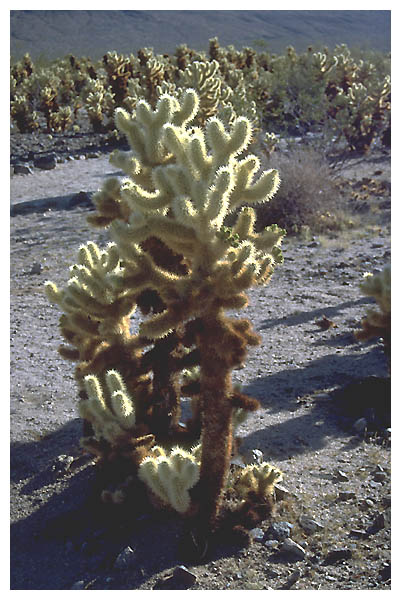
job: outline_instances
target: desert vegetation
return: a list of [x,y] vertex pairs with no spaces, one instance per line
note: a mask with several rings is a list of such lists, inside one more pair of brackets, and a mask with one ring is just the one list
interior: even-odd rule
[[[262,341],[251,320],[238,316],[247,307],[249,290],[267,285],[283,263],[282,240],[293,235],[304,238],[355,226],[341,199],[340,186],[328,161],[335,155],[368,155],[375,146],[390,147],[390,57],[374,53],[354,54],[343,44],[330,49],[310,47],[299,55],[291,46],[282,56],[247,48],[221,47],[213,37],[208,54],[180,45],[173,54],[156,55],[149,47],[127,56],[110,51],[98,62],[70,55],[44,66],[35,65],[28,55],[11,65],[11,121],[21,134],[78,132],[83,113],[95,134],[106,134],[129,147],[115,149],[109,159],[125,176],[108,178],[93,198],[86,224],[110,239],[106,245],[83,239],[63,287],[48,279],[44,286],[49,302],[62,311],[58,325],[63,339],[58,353],[73,366],[78,408],[83,424],[82,451],[92,456],[100,474],[99,500],[107,506],[128,505],[139,515],[146,505],[184,518],[186,530],[185,551],[195,562],[205,559],[210,541],[221,539],[248,544],[256,527],[273,513],[283,475],[279,467],[261,459],[245,464],[234,463],[241,442],[237,430],[261,404],[234,381],[233,372],[244,367],[250,350]],[[391,283],[389,266],[379,274],[366,273],[360,293],[374,298],[379,306],[369,311],[355,332],[355,340],[381,339],[390,364],[391,326]],[[336,326],[328,317],[321,318],[322,328]]]
[[[221,47],[216,37],[209,41],[209,53],[195,51],[185,45],[178,46],[173,54],[154,54],[152,48],[142,48],[136,54],[124,55],[109,50],[100,61],[70,55],[47,64],[34,64],[28,54],[11,65],[11,118],[20,132],[31,132],[43,127],[48,131],[64,131],[78,126],[76,120],[79,111],[86,113],[94,131],[116,131],[113,115],[118,106],[132,112],[140,100],[146,100],[153,108],[161,94],[166,93],[180,99],[187,88],[195,88],[200,100],[199,109],[193,125],[202,125],[209,117],[216,116],[228,125],[238,116],[246,116],[252,122],[254,137],[271,149],[272,145],[271,134],[291,135],[319,134],[330,147],[341,142],[350,151],[367,152],[376,139],[388,145],[390,141],[390,56],[377,52],[352,52],[345,44],[338,45],[333,49],[308,47],[304,53],[297,53],[290,45],[283,56],[246,47],[239,51],[232,46]],[[270,137],[264,137],[267,130]]]

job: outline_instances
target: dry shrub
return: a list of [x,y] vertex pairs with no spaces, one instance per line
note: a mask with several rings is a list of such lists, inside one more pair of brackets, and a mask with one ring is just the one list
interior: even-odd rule
[[263,227],[273,224],[277,224],[286,230],[288,234],[296,234],[308,229],[312,233],[322,233],[332,230],[345,228],[347,221],[344,202],[336,188],[333,174],[327,161],[320,153],[313,149],[304,146],[291,149],[287,153],[275,152],[269,160],[269,168],[274,168],[279,171],[281,182],[279,190],[269,202],[258,207],[258,224]]

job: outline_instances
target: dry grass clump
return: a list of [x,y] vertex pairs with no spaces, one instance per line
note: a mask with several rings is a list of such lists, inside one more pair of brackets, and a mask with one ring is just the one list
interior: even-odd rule
[[307,147],[292,148],[286,153],[274,152],[269,160],[269,168],[274,168],[279,171],[281,182],[279,190],[269,202],[258,207],[258,223],[263,227],[273,224],[277,224],[286,230],[288,234],[297,234],[306,230],[317,234],[345,228],[351,225],[350,218],[346,216],[345,204],[336,187],[333,174],[327,161],[318,151]]

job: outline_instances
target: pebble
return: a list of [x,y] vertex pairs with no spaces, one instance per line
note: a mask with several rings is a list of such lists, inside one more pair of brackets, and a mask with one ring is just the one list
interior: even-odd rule
[[281,589],[290,589],[296,582],[300,577],[302,572],[298,569],[297,569],[293,571],[293,572],[287,580],[281,587]]
[[123,570],[131,568],[134,564],[135,558],[135,553],[133,549],[129,546],[125,547],[117,557],[114,563],[114,568],[119,570]]
[[92,204],[90,196],[87,192],[81,191],[73,195],[68,203],[68,208],[73,208],[76,206],[92,206]]
[[290,538],[286,538],[283,543],[281,549],[283,552],[287,552],[293,555],[299,559],[304,559],[306,555],[306,552],[304,548],[295,542]]
[[264,546],[269,550],[275,550],[277,549],[279,544],[278,540],[267,540],[264,542]]
[[184,565],[180,565],[175,568],[172,575],[177,582],[189,587],[193,585],[197,581],[197,576],[193,573],[186,567]]
[[82,580],[76,582],[69,588],[72,590],[84,590],[85,588],[85,582]]
[[45,170],[50,170],[55,168],[57,164],[57,155],[53,153],[48,155],[37,157],[34,161],[34,166],[37,168]]
[[43,267],[41,263],[35,262],[33,264],[29,273],[31,275],[36,275],[40,274],[43,270]]
[[283,521],[283,522],[272,523],[267,531],[266,536],[270,539],[274,539],[280,541],[290,538],[293,525],[287,522]]
[[18,163],[14,165],[13,169],[13,173],[16,174],[21,174],[23,175],[28,174],[32,174],[33,172],[30,166],[26,164],[20,163]]
[[356,431],[360,433],[366,430],[368,425],[368,423],[365,417],[360,418],[354,422],[353,427]]
[[69,469],[71,465],[74,460],[74,456],[64,455],[64,454],[58,456],[52,466],[52,470],[54,471],[61,472],[67,472]]
[[342,501],[346,501],[357,498],[356,497],[356,493],[352,491],[340,491],[338,495],[338,500]]
[[304,531],[308,534],[312,534],[316,532],[317,530],[321,530],[324,529],[323,525],[312,518],[311,518],[306,515],[301,515],[299,518],[299,523]]
[[257,542],[263,542],[263,540],[265,535],[264,531],[260,528],[255,528],[251,530],[250,529],[249,533],[253,540]]
[[341,548],[339,549],[335,549],[329,552],[326,557],[324,563],[325,564],[333,564],[342,560],[346,560],[352,558],[352,553],[351,549],[347,548]]

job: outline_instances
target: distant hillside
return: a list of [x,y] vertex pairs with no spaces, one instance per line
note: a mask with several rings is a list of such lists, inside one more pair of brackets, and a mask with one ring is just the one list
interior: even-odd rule
[[330,48],[344,42],[351,48],[374,49],[386,52],[390,51],[390,25],[391,11],[386,10],[342,11],[329,10],[271,11],[207,11],[166,11],[152,10],[148,11],[58,10],[10,10],[11,56],[16,60],[28,51],[33,60],[41,56],[52,59],[72,53],[97,59],[110,49],[122,53],[136,53],[138,49],[145,46],[154,48],[156,53],[173,52],[178,45],[184,43],[197,50],[208,50],[208,39],[217,36],[222,47],[233,43],[238,50],[245,46],[252,46],[258,49],[257,40],[263,40],[268,51],[280,53],[290,44],[298,51],[304,51],[308,45],[326,45]]

